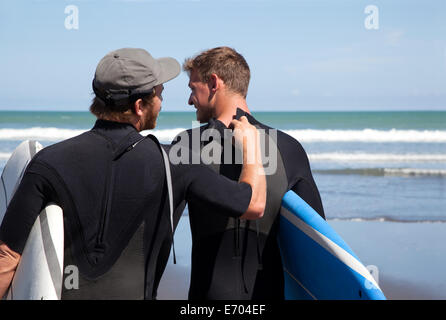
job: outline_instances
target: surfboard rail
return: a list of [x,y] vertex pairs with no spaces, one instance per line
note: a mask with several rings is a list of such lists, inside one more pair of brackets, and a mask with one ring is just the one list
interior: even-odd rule
[[[18,300],[37,300],[60,299],[62,290],[64,243],[63,215],[60,207],[55,204],[49,203],[41,212],[32,227],[12,282],[5,299]],[[1,176],[0,193],[0,225],[8,205],[16,190],[30,161],[43,147],[38,141],[26,140],[21,143],[14,151],[5,166]]]
[[290,299],[359,299],[382,300],[386,298],[378,284],[366,267],[361,263],[358,257],[347,244],[325,220],[301,198],[294,191],[289,191],[283,196],[278,239],[283,262],[285,283],[285,298]]

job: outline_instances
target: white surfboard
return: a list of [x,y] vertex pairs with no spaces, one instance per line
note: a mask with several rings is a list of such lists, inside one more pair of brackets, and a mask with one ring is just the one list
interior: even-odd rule
[[[40,213],[31,230],[10,288],[7,295],[7,299],[22,300],[38,300],[61,299],[63,272],[64,239],[63,218],[62,209],[54,204],[50,204]],[[3,219],[6,209],[18,186],[29,162],[32,158],[42,147],[37,141],[24,141],[15,150],[6,164],[1,177],[0,194],[0,224]]]
[[42,145],[35,141],[28,141],[28,140],[21,143],[14,151],[5,166],[1,176],[0,193],[0,224],[3,219],[6,209],[22,178],[25,170],[29,162],[36,153],[42,149]]

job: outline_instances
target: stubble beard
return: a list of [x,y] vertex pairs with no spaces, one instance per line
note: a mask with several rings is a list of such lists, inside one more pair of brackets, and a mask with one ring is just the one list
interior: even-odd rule
[[198,122],[203,123],[208,123],[209,121],[213,116],[213,109],[209,107],[203,107],[199,109],[197,107],[197,111],[196,116]]

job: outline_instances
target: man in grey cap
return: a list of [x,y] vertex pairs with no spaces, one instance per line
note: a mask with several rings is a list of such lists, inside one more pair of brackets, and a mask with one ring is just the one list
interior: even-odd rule
[[[239,181],[232,181],[201,165],[176,165],[170,164],[162,147],[154,136],[141,137],[140,131],[154,128],[161,105],[163,84],[177,76],[181,70],[178,62],[172,58],[154,59],[146,50],[127,48],[110,52],[98,64],[93,83],[95,95],[90,111],[98,118],[93,129],[75,137],[45,148],[32,159],[6,212],[0,231],[0,297],[4,295],[11,281],[33,224],[40,211],[51,201],[62,207],[64,215],[65,241],[64,265],[75,265],[79,271],[79,287],[75,289],[62,287],[61,299],[154,299],[165,261],[158,258],[166,235],[172,235],[171,211],[182,201],[200,201],[215,208],[214,213],[249,219],[261,218],[265,206],[266,182],[261,164],[259,143],[254,143],[255,161],[247,165],[247,143],[243,136],[257,135],[257,130],[244,119],[232,121],[232,126],[239,133],[235,135],[236,142],[242,145],[245,164]],[[217,186],[212,191],[209,185]]]

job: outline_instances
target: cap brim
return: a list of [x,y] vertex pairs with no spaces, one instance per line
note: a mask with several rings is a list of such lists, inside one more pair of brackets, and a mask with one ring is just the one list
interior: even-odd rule
[[158,62],[160,66],[161,72],[159,76],[159,80],[157,81],[157,85],[167,82],[173,79],[178,76],[181,71],[181,67],[177,60],[173,58],[167,57],[163,57],[165,58],[161,58],[157,59],[157,63]]

